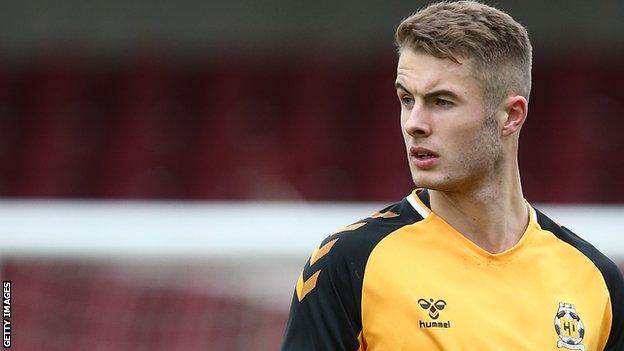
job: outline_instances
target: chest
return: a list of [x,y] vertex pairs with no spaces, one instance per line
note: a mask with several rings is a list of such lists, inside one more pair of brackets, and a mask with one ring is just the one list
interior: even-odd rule
[[403,257],[398,249],[390,258],[371,262],[366,271],[362,295],[362,312],[363,332],[370,350],[499,350],[503,349],[526,350],[600,350],[605,343],[603,330],[609,327],[605,312],[609,307],[608,297],[601,288],[600,277],[581,267],[571,268],[564,266],[575,262],[557,261],[513,261],[503,264],[497,264],[469,257],[420,254],[411,254]]

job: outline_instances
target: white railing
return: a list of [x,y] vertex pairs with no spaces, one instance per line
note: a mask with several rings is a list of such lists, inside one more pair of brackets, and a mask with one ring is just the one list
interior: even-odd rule
[[[189,202],[86,201],[0,201],[0,258],[57,258],[84,261],[98,260],[121,265],[132,272],[133,263],[147,263],[156,280],[171,279],[165,272],[187,271],[191,265],[203,264],[199,276],[194,283],[198,285],[205,275],[205,288],[228,296],[237,296],[285,311],[288,307],[296,279],[313,248],[325,237],[344,225],[354,222],[385,206],[378,203],[337,204],[333,203]],[[555,220],[566,225],[614,259],[624,260],[624,206],[547,206],[538,206]],[[147,276],[141,269],[141,280]]]
[[[211,258],[258,255],[263,256],[302,257],[307,255],[321,239],[343,226],[356,221],[386,205],[377,203],[316,203],[250,202],[150,202],[128,201],[5,201],[0,201],[0,255],[52,255],[157,257],[161,259],[193,256]],[[624,206],[582,206],[542,205],[537,207],[558,222],[563,224],[593,244],[607,255],[624,257]]]

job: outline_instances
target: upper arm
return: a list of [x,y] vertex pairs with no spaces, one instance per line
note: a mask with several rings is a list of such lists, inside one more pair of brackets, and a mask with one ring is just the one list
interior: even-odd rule
[[282,347],[283,351],[329,350],[343,351],[341,350],[356,351],[360,345],[359,339],[362,331],[361,305],[362,287],[366,264],[372,250],[384,237],[401,227],[422,219],[405,198],[402,201],[387,207],[367,218],[340,229],[338,233],[329,236],[315,249],[299,277],[293,298]]
[[351,264],[349,256],[345,256],[345,246],[338,236],[333,235],[327,238],[315,249],[299,277],[296,285],[282,347],[282,350],[294,350],[298,351],[311,350],[356,350],[359,345],[358,338],[361,328],[360,308],[361,284],[361,272],[354,272],[355,267]]

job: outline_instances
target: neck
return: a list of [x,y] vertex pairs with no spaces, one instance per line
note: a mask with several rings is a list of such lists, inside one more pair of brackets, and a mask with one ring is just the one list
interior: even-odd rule
[[493,254],[502,252],[511,248],[520,240],[528,225],[529,211],[523,197],[519,174],[517,166],[508,168],[510,172],[493,172],[499,176],[490,177],[479,185],[456,191],[442,191],[430,190],[431,210],[474,243],[483,249]]

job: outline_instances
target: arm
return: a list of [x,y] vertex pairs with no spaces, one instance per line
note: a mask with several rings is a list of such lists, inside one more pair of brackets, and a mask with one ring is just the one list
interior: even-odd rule
[[345,248],[339,236],[334,235],[325,239],[311,255],[298,279],[291,306],[290,313],[282,346],[282,351],[331,350],[344,350],[353,351],[358,349],[359,345],[358,339],[361,329],[360,305],[362,274],[349,258],[344,255]]
[[368,258],[376,245],[386,236],[401,227],[422,219],[405,198],[401,201],[389,206],[365,219],[341,228],[339,232],[326,238],[312,254],[298,280],[282,347],[282,351],[296,351],[319,350],[325,351],[366,350],[366,341],[362,333],[361,302],[363,281]]

